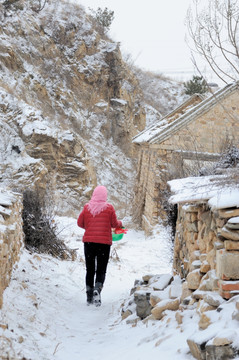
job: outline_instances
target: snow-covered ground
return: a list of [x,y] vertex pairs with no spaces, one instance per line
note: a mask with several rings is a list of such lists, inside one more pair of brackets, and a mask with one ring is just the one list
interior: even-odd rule
[[[238,295],[220,305],[220,311],[215,310],[206,312],[213,323],[205,330],[199,330],[200,311],[194,306],[185,308],[183,312],[165,310],[165,316],[160,320],[127,321],[137,319],[136,313],[122,321],[121,314],[122,308],[130,298],[130,291],[136,279],[141,280],[143,275],[172,273],[172,245],[169,232],[165,227],[158,226],[151,237],[145,237],[143,232],[130,228],[130,219],[123,219],[123,224],[130,229],[121,241],[113,242],[105,285],[102,294],[102,307],[87,306],[84,281],[85,273],[82,238],[83,230],[77,227],[76,219],[59,217],[57,221],[61,236],[72,249],[77,249],[78,258],[74,261],[61,261],[46,255],[32,254],[23,249],[20,261],[13,271],[9,287],[5,290],[3,307],[0,311],[0,358],[11,360],[111,360],[142,360],[148,357],[152,359],[181,360],[193,360],[186,339],[191,338],[200,343],[204,339],[208,340],[216,336],[221,339],[228,338],[238,349],[238,321],[231,316],[236,313],[236,304],[239,300]],[[177,314],[182,321],[178,321]]]
[[[177,325],[174,313],[171,322],[158,321],[145,323],[141,321],[135,325],[131,325],[121,320],[121,306],[124,300],[128,298],[135,279],[141,279],[143,275],[150,274],[171,273],[171,255],[169,234],[165,228],[161,227],[156,229],[153,236],[146,238],[143,232],[130,229],[121,241],[113,243],[106,281],[102,294],[102,307],[86,306],[85,287],[84,281],[85,275],[85,268],[83,254],[83,245],[81,241],[83,230],[77,227],[75,219],[65,218],[58,218],[61,225],[61,235],[71,248],[77,249],[78,257],[76,261],[60,261],[46,255],[31,254],[24,249],[20,261],[12,276],[10,286],[5,290],[3,307],[0,313],[0,353],[12,360],[18,360],[24,358],[28,360],[48,360],[52,359],[63,360],[69,359],[74,360],[82,359],[87,360],[108,359],[112,360],[123,359],[144,359],[148,356],[153,359],[163,356],[164,359],[192,359],[191,355],[187,355],[188,349],[186,342],[187,331],[180,336],[180,331],[175,338]],[[127,218],[123,221],[127,225]]]

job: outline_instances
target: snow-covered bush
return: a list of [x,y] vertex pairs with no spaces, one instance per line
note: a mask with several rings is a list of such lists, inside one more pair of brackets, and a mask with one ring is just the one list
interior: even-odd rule
[[99,28],[100,29],[98,29],[101,34],[106,34],[106,32],[108,32],[112,23],[114,19],[114,11],[109,10],[107,7],[104,9],[102,10],[99,6],[98,8],[95,12],[93,9],[90,9],[93,17],[97,24]]
[[[200,170],[199,173],[200,176],[216,174],[220,172],[224,169],[228,169],[233,168],[239,166],[239,148],[234,145],[230,145],[223,151],[222,152],[221,157],[219,161],[211,165]],[[232,180],[233,182],[233,177]]]
[[39,190],[26,190],[23,194],[23,229],[25,236],[25,245],[27,249],[32,250],[41,253],[46,253],[58,258],[63,259],[70,259],[74,260],[75,256],[75,252],[67,247],[62,240],[58,238],[57,230],[52,213],[46,202],[46,197],[42,197]]

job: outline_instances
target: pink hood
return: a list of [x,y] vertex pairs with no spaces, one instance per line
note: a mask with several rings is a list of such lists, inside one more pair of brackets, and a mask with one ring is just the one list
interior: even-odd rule
[[89,210],[93,216],[95,216],[100,213],[105,209],[106,209],[108,205],[107,200],[107,191],[106,187],[102,186],[97,186],[94,190],[91,199],[87,205]]

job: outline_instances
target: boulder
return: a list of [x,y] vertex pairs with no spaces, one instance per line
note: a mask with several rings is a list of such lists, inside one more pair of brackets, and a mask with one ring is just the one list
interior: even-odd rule
[[212,342],[213,345],[216,346],[223,346],[227,345],[232,344],[232,340],[229,339],[225,337],[220,337],[218,336],[214,338]]
[[195,341],[191,339],[187,339],[187,342],[190,350],[193,356],[198,360],[206,360],[206,351],[205,347],[206,345],[206,341],[198,342]]
[[198,300],[202,300],[204,297],[208,292],[207,291],[203,291],[198,289],[197,290],[193,292],[192,297],[194,299]]
[[216,274],[215,270],[210,270],[204,275],[202,279],[199,287],[198,290],[207,291],[214,291],[218,289],[218,278],[216,275]]
[[234,230],[230,230],[225,227],[223,227],[221,231],[221,234],[224,238],[235,241],[239,241],[239,231]]
[[[196,359],[201,360],[206,360],[206,345],[208,341],[215,337],[217,333],[217,329],[209,329],[205,332],[198,331],[190,336],[187,340],[188,345],[192,354]],[[207,359],[208,360],[211,358]]]
[[215,241],[213,245],[214,245],[214,249],[217,250],[224,248],[224,241],[223,241],[219,239],[219,234],[217,240],[218,241]]
[[224,248],[228,251],[234,251],[232,250],[236,251],[234,250],[238,251],[239,249],[239,241],[227,240],[225,240],[224,243]]
[[220,218],[224,218],[226,219],[239,216],[239,209],[220,209],[218,212]]
[[190,265],[189,269],[190,271],[190,272],[196,269],[200,269],[200,268],[202,264],[200,260],[194,260]]
[[208,327],[211,323],[211,319],[203,312],[200,318],[199,323],[198,322],[199,328],[200,330],[204,330],[208,328]]
[[236,349],[235,349],[230,345],[219,346],[211,345],[206,345],[205,350],[206,348],[206,359],[211,360],[218,360],[223,359],[227,360],[235,358],[235,357],[237,353]]
[[216,307],[210,305],[203,300],[200,301],[200,302],[197,310],[202,314],[209,311],[216,310]]
[[193,292],[193,291],[188,288],[188,284],[186,280],[182,285],[182,292],[180,300],[181,302],[185,299],[190,297]]
[[132,315],[132,313],[128,308],[126,311],[122,311],[122,315],[121,313],[122,320],[124,320],[131,315]]
[[217,265],[216,269],[218,278],[225,280],[231,280],[229,279],[235,280],[239,279],[239,252],[235,251],[230,251],[230,252],[223,249],[219,250],[217,250],[216,255],[217,262],[216,260]]
[[201,254],[199,250],[196,250],[194,251],[189,254],[189,262],[191,263],[196,260],[201,260]]
[[175,311],[179,309],[180,300],[179,299],[171,300],[167,299],[169,300],[166,300],[162,301],[155,306],[151,311],[151,312],[156,320],[161,320],[163,316],[163,312],[166,310],[171,310]]
[[187,275],[187,279],[186,279],[188,284],[188,288],[192,290],[196,290],[199,287],[200,283],[201,280],[203,276],[200,270],[194,270]]
[[212,306],[217,307],[223,303],[224,302],[226,301],[217,293],[215,292],[208,293],[210,292],[206,293],[203,297],[204,301],[208,303],[208,304]]
[[238,353],[238,350],[235,349],[232,344],[233,344],[233,339],[237,339],[238,336],[236,331],[228,329],[229,330],[223,330],[217,334],[214,338],[207,342],[206,347],[206,359],[214,360],[225,359],[231,359],[235,357]]
[[137,316],[143,319],[150,315],[152,307],[149,300],[150,300],[150,292],[142,291],[144,290],[139,290],[134,293],[134,301],[136,304],[136,312]]
[[170,288],[168,287],[162,291],[152,291],[150,295],[150,304],[154,307],[157,303],[161,301],[169,298],[169,294]]
[[163,290],[172,282],[173,278],[172,274],[162,274],[151,278],[149,281],[149,283],[153,288],[155,290]]
[[203,273],[207,273],[211,268],[208,262],[206,261],[207,260],[203,261],[200,267],[200,272]]

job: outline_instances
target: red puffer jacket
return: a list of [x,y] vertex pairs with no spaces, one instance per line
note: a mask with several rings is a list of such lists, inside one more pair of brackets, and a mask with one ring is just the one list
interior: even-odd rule
[[107,208],[98,214],[94,218],[89,210],[87,205],[84,206],[83,210],[80,214],[77,221],[77,225],[85,230],[83,238],[83,242],[92,242],[105,244],[112,245],[112,228],[118,228],[122,227],[122,222],[117,220],[116,214],[113,206],[109,204]]

